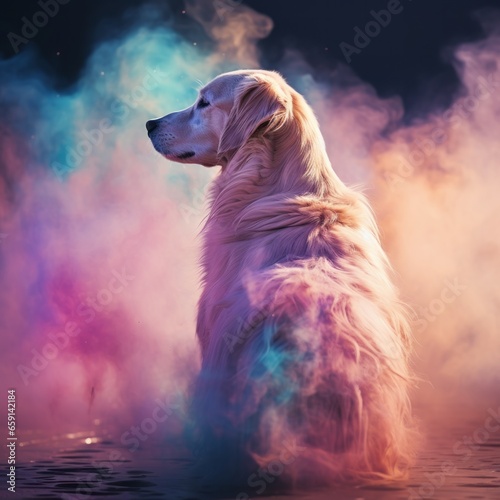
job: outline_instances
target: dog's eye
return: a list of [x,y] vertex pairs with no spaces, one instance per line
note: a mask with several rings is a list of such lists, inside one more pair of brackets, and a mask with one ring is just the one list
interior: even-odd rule
[[198,108],[203,108],[209,106],[210,104],[205,98],[201,97],[198,102],[197,107]]

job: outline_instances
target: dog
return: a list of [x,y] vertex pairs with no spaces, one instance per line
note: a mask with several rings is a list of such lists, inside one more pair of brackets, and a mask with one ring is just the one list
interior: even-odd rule
[[192,407],[198,441],[209,463],[232,476],[236,469],[250,471],[256,465],[272,479],[278,475],[294,481],[365,482],[405,477],[413,457],[413,426],[408,392],[412,379],[409,364],[411,337],[407,311],[390,279],[390,265],[381,245],[374,217],[365,196],[344,185],[332,168],[317,121],[310,106],[278,73],[264,70],[241,70],[222,74],[203,87],[192,107],[146,122],[147,133],[156,151],[171,161],[220,168],[209,193],[210,210],[203,227],[202,292],[199,300],[196,332],[202,354],[202,367],[194,388]]

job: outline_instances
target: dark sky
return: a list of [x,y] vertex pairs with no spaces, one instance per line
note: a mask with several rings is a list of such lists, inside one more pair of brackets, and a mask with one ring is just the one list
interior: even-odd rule
[[[458,80],[449,61],[449,47],[458,42],[475,40],[484,36],[481,27],[473,12],[488,7],[500,7],[500,0],[400,0],[400,12],[393,15],[390,23],[379,32],[359,54],[353,54],[350,65],[356,74],[374,86],[381,96],[396,94],[402,95],[407,109],[411,109],[419,102],[425,102],[432,108],[434,99],[443,99],[457,91]],[[135,21],[129,8],[145,4],[159,6],[162,14],[150,23],[167,24],[191,40],[197,40],[200,45],[210,43],[203,31],[195,22],[182,13],[184,0],[151,0],[147,2],[139,0],[66,0],[67,4],[61,5],[59,11],[20,51],[38,49],[40,62],[56,79],[57,85],[64,87],[75,81],[95,42],[103,38],[116,36]],[[340,61],[346,63],[339,45],[343,42],[353,44],[355,26],[363,29],[372,18],[371,10],[387,9],[392,0],[244,0],[245,4],[271,17],[276,25],[268,38],[260,43],[263,54],[262,62],[265,67],[272,68],[282,56],[285,47],[299,48],[319,74],[328,74]],[[20,34],[24,15],[30,20],[40,8],[36,1],[19,0],[3,4],[0,24],[0,52],[3,58],[17,57],[6,35],[10,32]]]

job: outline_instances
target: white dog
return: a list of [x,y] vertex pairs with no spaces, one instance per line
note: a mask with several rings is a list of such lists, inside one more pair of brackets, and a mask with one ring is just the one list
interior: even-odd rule
[[194,106],[146,123],[149,136],[156,150],[171,161],[222,167],[211,188],[210,212],[203,230],[203,291],[199,302],[197,333],[202,353],[202,369],[196,385],[193,405],[196,424],[214,468],[238,462],[238,457],[248,457],[271,474],[298,479],[363,480],[404,476],[412,455],[411,420],[408,398],[410,335],[405,312],[388,274],[389,264],[380,245],[376,225],[366,199],[343,184],[332,169],[315,116],[303,97],[291,88],[278,73],[260,70],[243,70],[220,75],[202,89]]

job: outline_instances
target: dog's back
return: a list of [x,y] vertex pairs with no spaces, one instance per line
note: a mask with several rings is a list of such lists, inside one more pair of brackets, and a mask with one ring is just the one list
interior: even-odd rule
[[361,195],[345,187],[332,169],[315,116],[303,98],[275,72],[245,70],[221,75],[202,89],[194,106],[147,123],[148,132],[156,149],[170,160],[222,167],[212,186],[209,215],[203,231],[203,290],[199,304],[197,331],[204,359],[193,396],[192,415],[206,468],[202,471],[216,481],[217,471],[223,484],[242,471],[245,483],[257,466],[274,476],[331,481],[402,477],[410,460],[412,448],[410,411],[407,393],[408,379],[409,331],[405,313],[389,277],[389,268],[369,206]]
[[[271,134],[254,136],[239,150],[212,187],[210,216],[204,229],[204,289],[199,305],[198,332],[203,352],[203,371],[198,383],[197,410],[209,434],[220,443],[221,435],[237,443],[261,466],[279,461],[284,449],[295,446],[297,456],[284,469],[283,475],[304,479],[337,480],[402,476],[409,462],[409,433],[410,415],[406,389],[408,379],[407,360],[409,334],[405,314],[389,278],[387,260],[381,248],[372,214],[364,198],[344,186],[330,168],[313,114],[301,107],[289,123]],[[299,96],[294,96],[294,107],[307,106]]]

